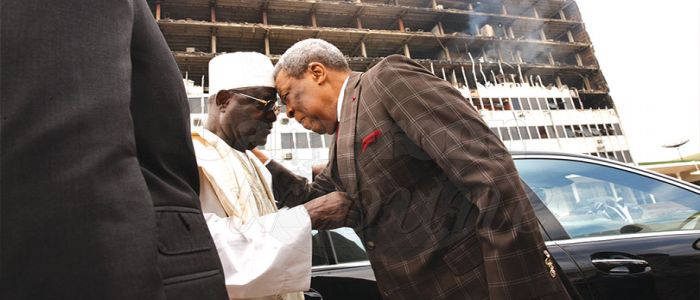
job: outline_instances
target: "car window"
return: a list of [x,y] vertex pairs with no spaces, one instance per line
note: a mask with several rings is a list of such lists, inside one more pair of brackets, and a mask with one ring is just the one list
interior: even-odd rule
[[330,237],[337,263],[342,263],[368,260],[366,252],[359,238],[351,228],[337,228],[339,229],[332,230],[328,232]]
[[645,232],[654,232],[678,230],[700,229],[700,198],[698,194],[653,178],[611,167],[593,163],[551,159],[517,159],[515,163],[522,178],[537,195],[558,220],[571,238]]
[[329,231],[312,231],[312,266],[361,261],[368,260],[366,252],[359,238],[351,228],[339,228]]

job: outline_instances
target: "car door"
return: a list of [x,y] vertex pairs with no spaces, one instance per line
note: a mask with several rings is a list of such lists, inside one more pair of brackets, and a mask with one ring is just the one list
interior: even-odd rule
[[366,300],[381,299],[375,280],[374,273],[368,260],[366,252],[359,238],[351,228],[344,227],[328,231],[312,231],[312,271],[311,288],[320,294],[324,300],[368,299]]
[[566,156],[528,155],[515,160],[522,178],[557,220],[544,229],[549,232],[564,229],[561,233],[549,234],[552,239],[549,243],[558,246],[573,259],[585,278],[586,284],[575,286],[585,298],[604,299],[700,299],[700,252],[698,246],[700,235],[700,192],[696,189],[668,178],[614,163],[600,160]]

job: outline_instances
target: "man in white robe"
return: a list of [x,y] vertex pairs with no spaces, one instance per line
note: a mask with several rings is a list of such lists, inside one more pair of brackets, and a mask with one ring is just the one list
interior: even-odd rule
[[249,150],[265,143],[277,113],[276,101],[277,96],[272,75],[273,67],[268,57],[258,53],[238,52],[216,56],[210,63],[210,91],[215,94],[210,97],[208,118],[204,128],[193,128],[192,136],[200,174],[200,196],[202,209],[222,262],[229,297],[233,299],[303,299],[302,291],[309,289],[311,265],[311,229],[329,229],[345,226],[352,203],[344,193],[333,193],[297,207],[278,211],[271,188],[271,174]]

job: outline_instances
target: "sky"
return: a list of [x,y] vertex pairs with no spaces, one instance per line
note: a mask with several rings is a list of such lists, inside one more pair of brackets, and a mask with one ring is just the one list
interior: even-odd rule
[[687,139],[691,140],[680,148],[682,156],[700,152],[700,0],[667,0],[661,1],[639,0],[576,0],[601,69],[609,85],[611,97],[615,103],[635,161],[640,162],[675,160],[680,159],[676,149],[663,149],[662,145],[675,143]]

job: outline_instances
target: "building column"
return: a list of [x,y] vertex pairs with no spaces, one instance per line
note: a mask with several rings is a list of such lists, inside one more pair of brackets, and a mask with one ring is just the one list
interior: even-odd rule
[[214,29],[211,34],[211,53],[217,53],[217,41],[216,30]]
[[311,26],[313,27],[317,27],[317,25],[316,12],[314,8],[311,12],[310,19],[311,17]]
[[550,50],[547,54],[549,64],[551,65],[555,65],[555,61],[554,59],[551,51]]
[[510,38],[514,40],[515,38],[514,32],[512,26],[508,26],[507,29],[508,34]]
[[583,77],[583,79],[585,90],[592,90],[592,87],[589,78],[588,74]]
[[448,48],[447,47],[443,47],[443,51],[445,55],[445,57],[448,61],[452,61],[450,53]]
[[571,31],[569,29],[567,32],[567,37],[569,42],[571,43],[575,43],[575,40]]
[[155,17],[156,21],[160,20],[161,18],[161,1],[156,1],[155,6]]

